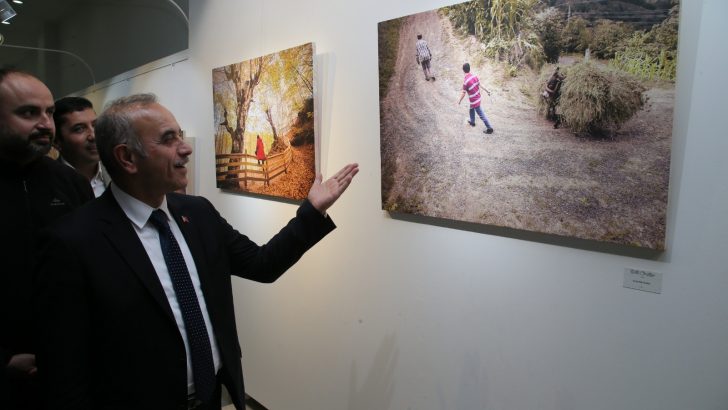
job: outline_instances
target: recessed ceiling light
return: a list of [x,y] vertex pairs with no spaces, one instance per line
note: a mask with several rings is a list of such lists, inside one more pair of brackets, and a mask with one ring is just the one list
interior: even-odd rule
[[6,0],[0,0],[0,21],[4,24],[11,24],[7,21],[16,16],[17,13],[15,11]]
[[19,0],[13,0],[14,3],[19,4],[23,4],[23,1]]

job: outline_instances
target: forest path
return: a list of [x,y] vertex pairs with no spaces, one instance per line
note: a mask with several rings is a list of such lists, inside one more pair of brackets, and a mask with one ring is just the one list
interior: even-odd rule
[[295,200],[302,200],[306,198],[315,177],[315,157],[313,144],[304,144],[300,146],[291,146],[292,150],[292,159],[287,173],[282,174],[273,180],[269,186],[266,186],[262,183],[251,183],[248,188],[248,191],[253,193],[287,198]]

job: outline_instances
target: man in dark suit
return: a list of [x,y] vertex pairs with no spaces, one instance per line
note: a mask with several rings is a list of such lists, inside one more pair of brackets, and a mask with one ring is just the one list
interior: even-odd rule
[[0,69],[0,302],[0,410],[38,409],[38,392],[36,388],[36,351],[32,341],[32,263],[38,258],[35,249],[39,231],[57,218],[92,199],[93,195],[87,182],[72,170],[46,156],[50,149],[55,129],[52,115],[54,108],[52,93],[41,81],[29,74],[10,69]]
[[225,385],[237,409],[244,409],[244,389],[233,304],[230,274],[261,282],[273,282],[335,226],[326,213],[358,172],[357,164],[349,164],[323,184],[319,174],[296,216],[264,246],[259,246],[232,228],[206,199],[173,193],[187,184],[185,165],[192,150],[182,139],[180,128],[173,115],[156,101],[153,95],[142,94],[116,100],[97,120],[96,135],[100,156],[114,182],[102,196],[60,222],[49,234],[43,261],[38,271],[37,317],[44,319],[38,336],[42,344],[38,357],[39,372],[45,381],[49,409],[220,409],[220,385]]

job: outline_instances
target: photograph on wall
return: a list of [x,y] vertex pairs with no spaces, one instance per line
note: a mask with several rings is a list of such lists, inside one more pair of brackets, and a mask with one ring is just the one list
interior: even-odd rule
[[315,178],[316,162],[315,158],[313,44],[309,43],[271,54],[218,68],[212,69],[214,112],[216,172],[217,187],[225,191],[257,194],[293,200],[304,200]]
[[490,0],[466,2],[378,23],[381,175],[382,208],[394,214],[401,213],[488,225],[664,251],[677,59],[679,8],[678,0],[650,0],[585,2],[572,0]]

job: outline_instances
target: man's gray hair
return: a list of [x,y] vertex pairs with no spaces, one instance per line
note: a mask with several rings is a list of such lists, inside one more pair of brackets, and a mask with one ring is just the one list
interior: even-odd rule
[[100,158],[112,178],[116,177],[121,170],[113,155],[114,146],[127,145],[131,151],[145,158],[147,154],[133,125],[136,110],[150,106],[158,101],[156,95],[149,93],[146,94],[136,94],[114,100],[107,104],[104,110],[97,119],[95,127],[96,143]]

